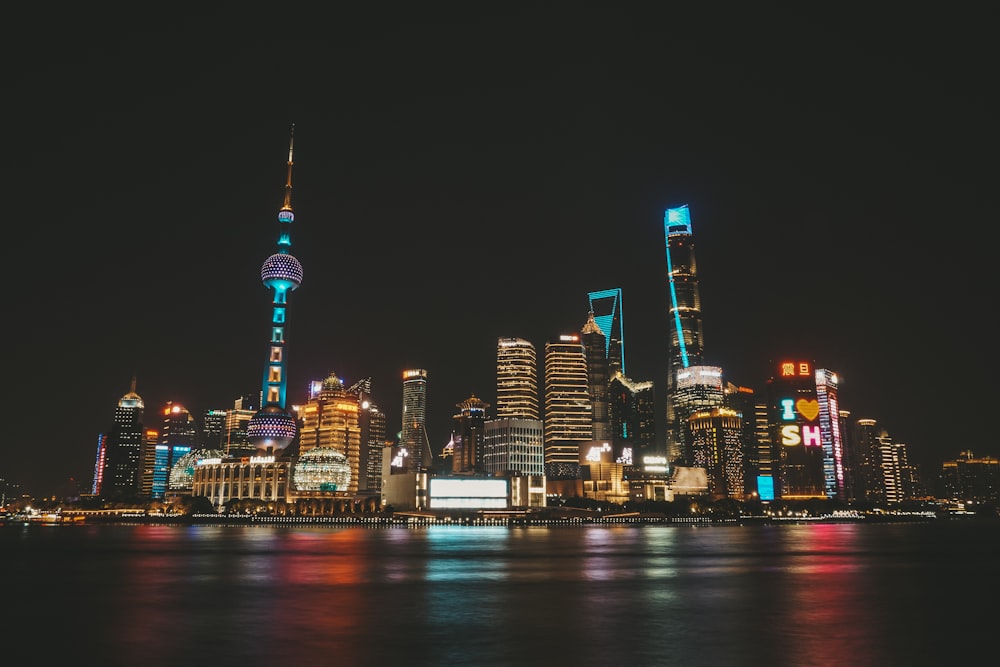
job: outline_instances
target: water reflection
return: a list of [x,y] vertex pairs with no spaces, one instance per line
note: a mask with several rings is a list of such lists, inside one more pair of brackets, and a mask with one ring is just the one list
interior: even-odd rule
[[[51,625],[54,609],[70,614],[58,641],[32,645],[40,665],[74,660],[83,645],[105,665],[269,665],[276,664],[543,665],[810,665],[945,664],[954,646],[989,635],[989,618],[957,613],[993,604],[1000,589],[1000,534],[988,528],[923,525],[806,525],[740,527],[684,526],[499,527],[435,526],[430,528],[98,526],[0,530],[0,550],[7,568],[5,628]],[[955,585],[962,572],[975,572],[975,586]]]

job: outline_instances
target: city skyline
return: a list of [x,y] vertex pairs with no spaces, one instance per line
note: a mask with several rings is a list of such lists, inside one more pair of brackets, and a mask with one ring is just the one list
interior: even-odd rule
[[535,344],[584,327],[590,292],[621,288],[629,378],[654,381],[662,413],[669,321],[662,217],[666,208],[689,205],[697,256],[707,364],[722,367],[728,380],[760,390],[778,360],[804,358],[840,374],[842,406],[856,418],[873,417],[924,466],[955,458],[962,449],[996,456],[974,426],[939,410],[944,401],[929,388],[935,375],[990,405],[995,357],[982,322],[989,303],[986,245],[942,232],[987,224],[991,214],[989,161],[997,131],[988,122],[995,107],[978,83],[988,49],[964,21],[910,15],[898,24],[875,14],[862,25],[821,16],[740,25],[739,16],[714,24],[690,9],[675,15],[639,8],[597,8],[581,4],[568,11],[504,9],[491,16],[399,15],[377,22],[360,9],[337,39],[304,31],[275,43],[271,24],[222,36],[223,12],[112,34],[99,17],[59,17],[15,74],[16,133],[9,153],[27,161],[10,167],[16,222],[12,268],[30,284],[14,290],[8,341],[23,414],[0,461],[0,476],[44,495],[71,478],[88,488],[97,434],[111,429],[114,407],[135,378],[148,415],[172,400],[198,414],[258,389],[270,304],[258,270],[274,246],[274,213],[282,202],[289,126],[295,123],[295,251],[306,275],[289,308],[288,403],[303,404],[310,383],[335,373],[349,384],[371,375],[373,397],[387,415],[387,433],[400,430],[401,372],[427,369],[428,440],[436,453],[448,441],[455,405],[474,394],[495,405],[495,352],[498,337],[520,337]]

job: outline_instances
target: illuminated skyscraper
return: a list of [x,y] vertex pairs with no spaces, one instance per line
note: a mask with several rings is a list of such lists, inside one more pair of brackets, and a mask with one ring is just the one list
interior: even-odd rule
[[817,397],[819,407],[820,433],[824,459],[824,475],[827,498],[845,500],[849,499],[845,485],[845,444],[841,426],[837,375],[828,369],[815,369]]
[[403,383],[401,445],[405,448],[408,457],[407,468],[415,472],[430,466],[432,456],[426,431],[427,371],[423,369],[404,370],[402,375]]
[[[767,385],[772,454],[771,461],[777,463],[776,469],[777,477],[773,480],[775,497],[788,500],[815,499],[826,498],[824,451],[822,444],[820,415],[821,407],[817,397],[817,384],[812,362],[807,361],[784,361],[778,364],[778,375],[769,379]],[[761,497],[766,498],[762,489]]]
[[163,499],[169,487],[170,475],[173,466],[184,456],[198,447],[197,430],[195,419],[183,405],[173,402],[168,402],[163,409],[163,417],[159,441],[156,445],[151,493],[152,498]]
[[344,455],[349,467],[350,474],[346,489],[342,489],[354,494],[358,489],[358,482],[360,474],[362,441],[360,419],[360,398],[358,394],[345,389],[341,379],[332,372],[322,383],[318,395],[311,397],[301,409],[302,423],[299,445],[299,454],[303,455],[315,448],[321,447],[330,448]]
[[605,344],[604,355],[607,360],[609,369],[609,377],[614,377],[617,372],[626,373],[625,366],[622,303],[622,288],[614,288],[605,290],[590,292],[588,296],[590,311],[594,313],[594,320],[605,336]]
[[453,417],[454,426],[452,433],[453,452],[452,465],[452,472],[460,474],[475,474],[484,472],[483,451],[484,425],[486,418],[486,410],[491,406],[474,395],[455,406],[460,409]]
[[294,131],[293,125],[289,145],[284,202],[278,213],[279,230],[276,253],[267,258],[260,269],[263,286],[273,291],[270,344],[262,385],[262,406],[250,421],[247,428],[247,439],[260,455],[274,455],[283,451],[293,440],[296,434],[296,419],[286,409],[286,374],[287,362],[285,352],[287,317],[287,294],[299,287],[303,278],[303,271],[300,263],[289,251],[291,244],[290,229],[294,216],[291,202]]
[[497,349],[497,393],[496,418],[511,418],[539,420],[539,403],[537,373],[537,357],[534,345],[527,340],[511,337],[498,338]]
[[[757,403],[756,393],[753,389],[727,382],[724,389],[724,406],[732,409],[739,413],[741,420],[741,442],[743,465],[744,495],[748,498],[752,498],[758,493],[757,484],[757,478],[760,468],[760,455],[758,438]],[[764,413],[764,423],[766,431],[766,407]]]
[[365,377],[351,385],[347,390],[358,397],[360,410],[359,415],[359,422],[361,430],[361,453],[359,467],[358,490],[378,495],[381,486],[382,456],[385,443],[387,423],[385,415],[372,399],[372,382],[370,377]]
[[679,444],[676,457],[672,462],[687,466],[701,467],[694,462],[692,436],[687,419],[693,414],[721,407],[724,402],[724,391],[721,368],[713,366],[692,365],[678,370],[674,376],[675,382],[671,400],[675,416],[679,421]]
[[227,411],[222,409],[206,409],[202,415],[202,427],[200,439],[201,446],[205,448],[216,449],[224,449],[226,437],[226,423]]
[[692,444],[692,462],[694,467],[706,469],[707,488],[710,495],[716,498],[730,498],[741,500],[745,497],[744,480],[744,467],[742,433],[743,428],[742,417],[736,410],[724,407],[717,407],[704,411],[696,412],[689,416],[687,424]]
[[[650,381],[635,382],[618,372],[609,382],[609,410],[613,451],[615,459],[632,460],[634,464],[642,462],[643,458],[654,454],[655,439],[654,383]],[[662,450],[658,455],[662,457]]]
[[592,440],[592,407],[590,401],[586,353],[579,334],[564,334],[547,342],[545,346],[544,376],[545,394],[544,427],[546,477],[550,480],[578,479],[579,474],[579,449],[581,443]]
[[703,339],[700,298],[690,214],[688,206],[666,209],[664,220],[666,243],[666,260],[670,301],[669,308],[670,330],[666,407],[666,441],[668,458],[672,463],[684,462],[683,424],[686,417],[679,414],[674,399],[678,383],[678,373],[691,366],[700,366],[703,362]]
[[222,447],[228,456],[247,456],[253,453],[253,449],[249,444],[247,438],[247,429],[250,421],[259,407],[259,403],[253,401],[250,396],[244,396],[234,400],[232,409],[226,410],[224,439]]
[[136,380],[133,376],[129,391],[118,402],[114,415],[114,422],[105,442],[104,461],[99,493],[104,497],[131,496],[138,493],[140,482],[141,458],[144,430],[142,420],[144,408],[143,400],[136,392]]
[[581,332],[581,336],[586,356],[589,396],[592,409],[592,439],[599,441],[608,441],[612,438],[609,408],[609,383],[610,379],[607,352],[607,337],[595,320],[593,309],[591,310]]

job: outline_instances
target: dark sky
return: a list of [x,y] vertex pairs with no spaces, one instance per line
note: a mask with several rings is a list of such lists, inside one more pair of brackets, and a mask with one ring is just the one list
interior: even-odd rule
[[761,390],[779,358],[807,359],[841,374],[841,404],[855,416],[873,417],[930,469],[968,448],[980,455],[1000,455],[995,439],[984,439],[980,408],[996,405],[997,351],[985,324],[997,290],[993,271],[997,141],[996,46],[986,14],[933,14],[910,6],[895,14],[836,4],[829,13],[795,4],[697,10],[670,3],[574,3],[382,4],[313,14],[291,3],[253,11],[240,2],[184,13],[169,6],[121,14],[97,7],[25,9],[5,23],[5,200],[14,210],[7,224],[6,389],[9,431],[0,456],[0,475],[42,495],[73,479],[89,483],[98,433],[110,427],[115,405],[136,374],[149,419],[169,399],[193,410],[230,407],[238,394],[259,390],[269,336],[270,295],[259,280],[259,265],[275,248],[290,125],[296,124],[293,251],[304,266],[304,283],[289,299],[289,401],[302,402],[308,382],[335,372],[348,383],[370,375],[393,432],[399,429],[402,369],[428,369],[429,436],[436,451],[447,441],[455,404],[474,394],[493,404],[496,338],[527,337],[541,350],[546,339],[584,325],[588,291],[622,287],[627,374],[664,385],[667,347],[667,290],[662,218],[665,207],[691,206],[708,362],[722,367],[728,380]]

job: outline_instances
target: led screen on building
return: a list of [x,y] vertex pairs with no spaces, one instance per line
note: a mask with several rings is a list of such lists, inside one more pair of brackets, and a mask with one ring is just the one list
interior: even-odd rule
[[450,478],[430,478],[429,483],[430,508],[435,509],[457,508],[462,509],[506,509],[509,495],[507,479],[472,479]]

